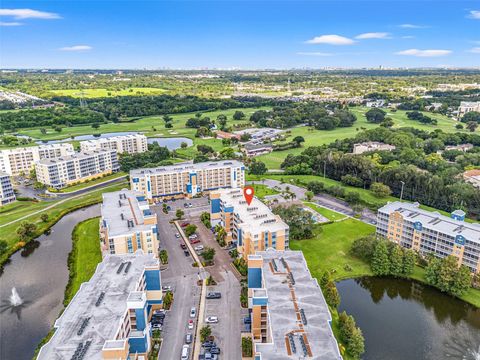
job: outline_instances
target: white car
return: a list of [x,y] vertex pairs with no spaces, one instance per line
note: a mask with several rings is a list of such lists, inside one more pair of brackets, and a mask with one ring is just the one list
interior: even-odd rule
[[188,329],[193,329],[194,325],[194,324],[193,320],[189,320],[188,323]]
[[162,286],[162,290],[165,291],[172,291],[172,287],[169,285],[164,285],[166,286]]
[[196,308],[194,307],[192,307],[190,313],[190,318],[195,318],[196,314]]
[[206,318],[205,321],[207,323],[218,323],[218,317],[216,316],[210,316]]
[[205,248],[204,247],[203,245],[199,245],[194,248],[196,252],[197,251],[201,251]]

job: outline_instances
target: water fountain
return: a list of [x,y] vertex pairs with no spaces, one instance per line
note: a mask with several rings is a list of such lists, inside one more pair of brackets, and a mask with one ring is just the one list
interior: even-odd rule
[[12,292],[10,296],[10,303],[12,307],[16,307],[21,305],[23,304],[23,300],[22,299],[19,295],[15,287],[13,287],[11,291]]

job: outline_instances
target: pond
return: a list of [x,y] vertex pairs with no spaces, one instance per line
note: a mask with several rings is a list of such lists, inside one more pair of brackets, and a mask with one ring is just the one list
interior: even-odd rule
[[175,150],[180,148],[182,143],[183,142],[187,143],[188,147],[193,145],[193,141],[191,139],[182,137],[174,138],[176,137],[170,138],[166,138],[152,137],[147,139],[149,144],[157,143],[161,146],[167,147],[169,151]]
[[[72,247],[71,233],[76,224],[84,220],[100,215],[100,204],[75,211],[65,216],[51,228],[51,235],[43,235],[28,244],[27,247],[13,255],[9,264],[5,265],[4,272],[0,276],[0,299],[1,303],[0,320],[0,359],[31,359],[37,345],[48,333],[63,307],[64,292],[68,281],[69,273],[67,265],[67,259]],[[17,291],[12,291],[13,287]]]
[[358,326],[362,329],[365,340],[366,351],[362,359],[369,360],[430,360],[449,359],[480,360],[480,310],[466,303],[444,294],[433,288],[408,280],[384,278],[367,277],[358,279],[341,281],[337,285],[341,298],[340,312],[344,310],[355,317]]

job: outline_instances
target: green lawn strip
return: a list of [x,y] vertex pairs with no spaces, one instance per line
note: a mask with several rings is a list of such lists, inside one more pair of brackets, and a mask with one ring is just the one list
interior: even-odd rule
[[[9,222],[33,212],[38,211],[42,209],[47,207],[52,204],[51,202],[41,201],[15,201],[15,202],[8,204],[4,206],[0,207],[0,225],[2,225]],[[1,227],[0,229],[0,235],[1,233]]]
[[279,194],[279,192],[273,189],[272,189],[265,185],[259,184],[253,184],[251,185],[254,189],[255,196],[259,198],[260,199],[262,199],[266,196],[272,195]]
[[[28,242],[42,234],[51,227],[65,215],[80,208],[99,203],[102,201],[102,192],[117,191],[128,186],[128,182],[123,182],[116,184],[91,191],[74,198],[66,201],[48,210],[49,219],[44,223],[40,217],[42,213],[32,214],[39,209],[37,204],[46,204],[48,207],[56,202],[49,202],[35,203],[29,211],[25,211],[23,216],[32,213],[28,218],[0,228],[0,239],[7,241],[8,245],[8,250],[0,258],[0,266],[15,252],[22,248]],[[16,231],[19,226],[24,221],[37,224],[37,229],[31,238],[25,242],[19,241]],[[21,217],[16,215],[11,221]],[[9,221],[4,221],[2,215],[2,222],[6,223]]]
[[318,205],[314,203],[308,202],[305,201],[304,204],[310,208],[314,210],[329,220],[334,221],[339,221],[347,218],[347,216],[343,214],[334,211]]
[[113,90],[102,88],[76,89],[67,89],[51,90],[48,92],[55,96],[68,96],[76,98],[84,97],[85,98],[96,98],[105,97],[126,96],[151,95],[158,95],[162,94],[166,92],[164,89],[147,87],[143,88],[135,87],[118,90]]
[[127,175],[126,173],[122,172],[118,172],[113,174],[112,174],[96,179],[86,182],[84,182],[63,188],[58,191],[60,193],[68,193],[76,191],[91,186],[99,184]]
[[102,257],[100,249],[99,228],[99,217],[95,217],[81,222],[76,225],[72,233],[72,240],[73,244],[71,253],[69,254],[68,263],[70,274],[68,283],[65,292],[64,305],[66,306],[77,292],[81,284],[90,280],[95,271],[98,264],[102,261]]

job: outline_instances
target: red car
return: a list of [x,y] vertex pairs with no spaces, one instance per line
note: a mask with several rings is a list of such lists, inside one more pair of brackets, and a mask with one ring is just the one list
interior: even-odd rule
[[190,239],[190,243],[193,244],[195,244],[200,243],[200,239],[199,241],[198,238],[193,238],[195,239]]
[[181,227],[185,227],[189,225],[189,223],[187,222],[185,222],[181,224]]

